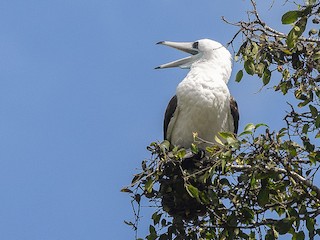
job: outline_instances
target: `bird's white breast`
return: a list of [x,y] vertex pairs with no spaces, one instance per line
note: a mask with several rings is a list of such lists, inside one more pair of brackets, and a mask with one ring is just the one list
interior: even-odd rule
[[[213,143],[215,135],[222,131],[233,131],[233,125],[230,110],[230,94],[226,84],[221,77],[210,74],[204,74],[194,73],[191,71],[183,81],[178,85],[177,90],[178,108],[175,113],[174,118],[172,122],[174,123],[171,127],[171,143],[183,147],[189,147],[193,141],[193,133],[196,132],[200,138]],[[206,144],[202,144],[202,148],[208,145]]]

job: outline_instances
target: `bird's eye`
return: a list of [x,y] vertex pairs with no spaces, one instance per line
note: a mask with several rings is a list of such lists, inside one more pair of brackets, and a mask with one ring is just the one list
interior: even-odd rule
[[199,42],[198,44],[198,42],[194,42],[192,46],[192,48],[197,49],[198,49]]

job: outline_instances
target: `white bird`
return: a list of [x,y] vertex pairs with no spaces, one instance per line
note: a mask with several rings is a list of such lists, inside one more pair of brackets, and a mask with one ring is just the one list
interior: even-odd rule
[[194,141],[194,133],[197,133],[198,137],[206,141],[199,146],[204,147],[211,145],[207,142],[215,143],[215,136],[220,132],[232,132],[237,133],[238,128],[239,116],[238,107],[236,102],[231,95],[227,86],[232,70],[232,58],[230,52],[221,44],[215,41],[208,39],[202,39],[194,42],[177,42],[163,41],[156,44],[165,45],[192,54],[191,56],[159,66],[157,69],[176,67],[190,69],[187,75],[179,84],[176,90],[176,94],[170,101],[165,112],[164,127],[164,139],[169,140],[173,145],[182,147],[189,148]]

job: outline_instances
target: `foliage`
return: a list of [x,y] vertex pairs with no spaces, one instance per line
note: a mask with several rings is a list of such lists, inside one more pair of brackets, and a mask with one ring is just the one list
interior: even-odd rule
[[295,100],[288,104],[289,109],[283,116],[285,124],[282,129],[272,131],[264,124],[248,124],[238,136],[226,132],[220,133],[221,142],[208,148],[204,151],[197,148],[199,141],[195,135],[195,142],[190,149],[180,149],[170,146],[170,142],[152,143],[148,148],[152,155],[151,159],[142,161],[141,172],[135,175],[130,186],[121,190],[131,195],[136,217],[134,222],[125,222],[137,230],[141,200],[145,198],[156,206],[149,229],[148,240],[159,239],[277,239],[279,235],[290,234],[292,239],[313,239],[320,234],[317,223],[320,213],[320,188],[313,182],[320,167],[320,149],[319,145],[320,131],[320,86],[320,48],[319,44],[320,0],[310,0],[294,9],[283,14],[281,22],[291,26],[290,31],[286,34],[273,29],[263,22],[258,13],[256,3],[252,0],[253,11],[248,13],[248,21],[233,23],[239,30],[229,44],[233,46],[236,39],[241,35],[243,43],[235,52],[236,58],[244,67],[236,75],[236,81],[240,82],[245,74],[257,75],[265,86],[275,82],[274,90],[285,95],[293,96]]

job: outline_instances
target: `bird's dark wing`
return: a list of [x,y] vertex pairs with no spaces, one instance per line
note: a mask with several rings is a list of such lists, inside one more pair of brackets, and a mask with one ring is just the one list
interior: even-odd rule
[[231,97],[230,100],[231,115],[232,115],[234,123],[234,132],[236,135],[238,131],[239,119],[239,114],[238,107],[237,103],[233,97]]
[[164,139],[167,140],[167,134],[168,126],[173,115],[177,107],[177,97],[176,95],[172,97],[166,109],[164,120],[163,131],[164,129]]

